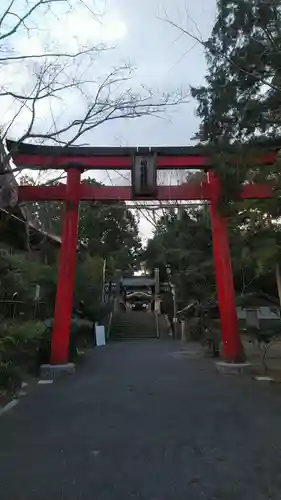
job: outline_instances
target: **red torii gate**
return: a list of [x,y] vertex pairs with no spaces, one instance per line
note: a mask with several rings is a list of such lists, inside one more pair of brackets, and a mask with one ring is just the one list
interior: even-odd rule
[[[128,201],[134,199],[131,186],[94,186],[81,184],[81,175],[84,170],[97,169],[132,170],[133,159],[135,155],[155,155],[157,169],[203,169],[208,171],[208,181],[199,184],[175,186],[158,186],[156,200],[208,200],[210,204],[210,212],[216,277],[225,361],[238,362],[243,359],[243,348],[239,337],[232,270],[228,237],[227,220],[217,211],[217,201],[220,195],[220,181],[212,170],[211,161],[202,148],[190,147],[163,147],[155,148],[73,147],[39,146],[27,144],[18,144],[8,140],[7,144],[16,165],[26,168],[53,169],[65,169],[67,173],[67,185],[51,186],[19,186],[19,201],[63,201],[65,205],[62,234],[62,242],[59,267],[51,352],[51,364],[63,364],[68,362],[68,349],[72,310],[79,214],[79,201]],[[248,184],[243,187],[240,197],[250,199],[274,197],[273,188],[268,184]],[[268,151],[261,149],[261,154],[255,161],[260,165],[273,164],[276,160],[278,146]],[[144,197],[136,199],[148,199]]]

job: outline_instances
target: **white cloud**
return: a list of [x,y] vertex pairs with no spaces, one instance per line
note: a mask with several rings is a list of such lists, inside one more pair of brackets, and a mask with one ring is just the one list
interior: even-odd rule
[[44,37],[42,38],[41,39],[39,34],[37,34],[30,37],[20,36],[16,38],[14,45],[14,49],[16,53],[21,55],[24,56],[35,55],[39,55],[44,54],[45,50],[44,43]]
[[70,13],[63,19],[59,19],[56,24],[51,27],[51,36],[58,44],[68,48],[73,46],[73,50],[79,46],[89,46],[98,43],[106,43],[115,41],[126,36],[127,30],[125,23],[116,15],[108,14],[103,16],[102,20],[96,20],[85,8],[81,7]]
[[73,52],[102,43],[111,43],[119,40],[125,37],[127,33],[127,27],[117,12],[106,13],[101,16],[95,16],[87,7],[85,3],[78,3],[69,10],[63,9],[55,16],[51,14],[45,16],[45,18],[38,17],[38,25],[40,25],[40,30],[34,30],[27,36],[26,32],[22,31],[20,35],[15,37],[12,48],[16,53],[24,55],[36,55],[56,50],[57,51]]
[[[28,20],[33,29],[27,31],[23,28],[14,36],[9,38],[5,51],[6,56],[23,56],[38,55],[49,53],[75,53],[102,43],[106,45],[124,38],[128,32],[125,24],[116,10],[112,9],[107,13],[104,9],[106,2],[102,0],[90,1],[88,7],[86,1],[72,0],[70,4],[66,2],[62,4],[58,2],[56,9],[46,11],[38,9],[37,14]],[[0,66],[0,88],[9,90],[17,94],[28,95],[36,83],[36,73],[41,73],[43,62],[42,58],[32,60],[28,59],[16,61],[11,60]],[[41,124],[46,129],[51,126],[54,116],[61,122],[67,120],[80,113],[84,107],[82,95],[73,90],[57,95],[60,99],[43,99],[36,105],[36,124]],[[67,84],[74,78],[78,81],[88,79],[91,83],[89,90],[89,98],[94,95],[98,79],[103,73],[107,74],[109,71],[106,59],[99,59],[98,64],[94,64],[96,60],[92,58],[66,59],[63,72],[58,77],[60,85]],[[10,97],[2,97],[1,105],[2,113],[2,125],[7,125],[19,108],[19,103]],[[27,127],[30,119],[30,112],[26,106],[22,111],[9,132],[19,136],[24,132],[24,123]],[[84,91],[88,90],[84,85]]]

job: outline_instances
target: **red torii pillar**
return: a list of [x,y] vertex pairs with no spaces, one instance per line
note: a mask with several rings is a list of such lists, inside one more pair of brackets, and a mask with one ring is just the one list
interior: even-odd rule
[[220,314],[222,339],[224,348],[224,357],[226,361],[236,362],[240,362],[244,360],[244,353],[239,333],[238,324],[232,268],[230,251],[228,233],[228,226],[227,219],[218,212],[217,203],[221,188],[218,177],[210,170],[208,174],[208,179],[211,189],[210,212],[213,246],[213,251],[215,266],[217,290]]
[[62,234],[62,243],[60,253],[56,298],[51,347],[51,364],[64,364],[69,362],[69,344],[73,305],[73,296],[75,280],[76,257],[78,237],[79,210],[81,169],[75,167],[67,169],[67,181],[65,195]]

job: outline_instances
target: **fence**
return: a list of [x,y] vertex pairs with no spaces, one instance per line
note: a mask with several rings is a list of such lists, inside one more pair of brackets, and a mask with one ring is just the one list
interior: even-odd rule
[[35,318],[40,319],[44,319],[48,317],[52,316],[52,313],[50,305],[44,302],[36,301],[5,300],[0,300],[0,319],[16,319],[21,318],[27,320]]

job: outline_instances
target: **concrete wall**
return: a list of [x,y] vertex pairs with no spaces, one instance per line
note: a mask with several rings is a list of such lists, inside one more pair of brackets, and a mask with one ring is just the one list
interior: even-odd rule
[[[280,320],[280,316],[277,312],[273,311],[270,307],[266,306],[261,306],[257,311],[257,315],[260,320]],[[237,307],[237,311],[238,319],[241,320],[245,320],[246,318],[246,310],[241,308],[242,307]]]

